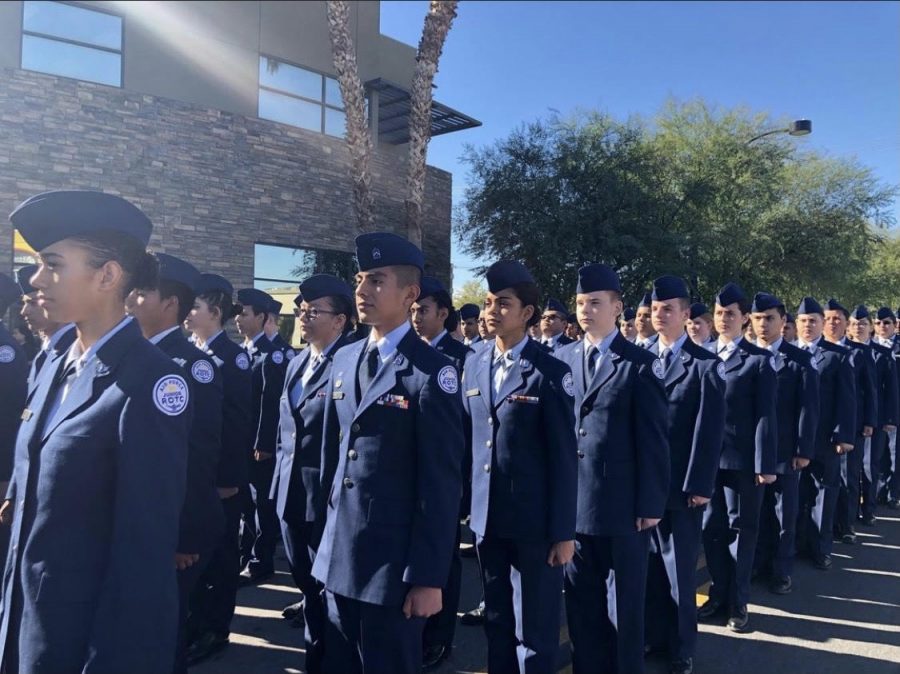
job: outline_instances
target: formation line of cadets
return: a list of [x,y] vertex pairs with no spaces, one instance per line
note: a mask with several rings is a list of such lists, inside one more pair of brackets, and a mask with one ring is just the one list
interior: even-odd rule
[[[558,298],[543,300],[531,272],[515,260],[490,265],[484,302],[455,308],[446,287],[425,273],[423,251],[394,233],[369,233],[356,238],[356,286],[321,273],[301,282],[294,312],[305,349],[297,353],[277,333],[281,304],[260,289],[240,288],[173,255],[147,253],[153,223],[135,206],[121,197],[90,191],[54,191],[30,197],[10,215],[11,222],[40,258],[12,278],[0,274],[0,311],[20,301],[22,318],[43,344],[30,362],[15,338],[0,324],[0,469],[6,496],[0,514],[0,545],[7,556],[0,599],[0,665],[3,673],[183,672],[227,646],[239,586],[263,582],[273,574],[279,538],[303,600],[283,611],[305,634],[305,670],[314,674],[400,674],[435,669],[452,651],[460,599],[461,555],[472,533],[483,598],[461,621],[484,626],[491,674],[555,672],[563,609],[568,626],[574,672],[639,673],[649,650],[664,653],[674,674],[692,673],[699,621],[720,621],[737,633],[750,629],[751,578],[763,576],[774,594],[790,593],[796,556],[825,571],[832,567],[832,541],[855,544],[857,525],[875,526],[877,505],[900,508],[896,432],[900,411],[895,313],[803,298],[793,318],[778,297],[727,283],[711,308],[692,302],[684,279],[658,277],[635,310],[625,307],[618,274],[604,264],[586,264],[577,273],[574,315]],[[708,600],[697,609],[695,572],[702,548],[712,581]],[[244,344],[233,343],[227,332],[232,318]]]

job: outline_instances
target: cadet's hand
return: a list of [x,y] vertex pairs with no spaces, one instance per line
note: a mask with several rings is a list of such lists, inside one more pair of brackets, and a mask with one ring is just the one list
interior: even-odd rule
[[217,489],[220,500],[223,500],[231,497],[235,495],[239,492],[239,487],[229,487],[223,488],[221,487]]
[[687,501],[688,507],[701,507],[706,505],[711,499],[701,496],[697,495],[689,495]]
[[650,529],[658,525],[661,520],[660,518],[637,518],[636,525],[637,531],[641,531]]
[[573,540],[554,543],[551,547],[548,555],[547,562],[551,567],[563,566],[573,559],[575,547]]
[[838,443],[835,448],[837,454],[843,454],[853,450],[853,445],[849,443]]
[[761,485],[770,484],[774,483],[776,479],[776,475],[766,474],[757,474],[756,479],[757,485]]
[[175,553],[175,563],[177,570],[182,571],[190,567],[198,561],[200,556],[199,554],[185,553]]
[[810,459],[797,456],[792,459],[792,465],[794,470],[801,470],[805,468],[809,465]]
[[422,617],[426,618],[439,613],[442,607],[442,592],[441,588],[428,587],[422,586],[415,586],[410,589],[403,604],[402,610],[406,618],[417,617]]
[[273,454],[272,453],[264,452],[258,450],[254,450],[254,460],[258,462],[264,461],[268,459],[272,458]]
[[883,430],[888,433],[891,433],[897,430],[897,426],[895,425],[888,424],[883,427]]
[[7,525],[11,524],[13,512],[12,508],[12,504],[11,500],[5,500],[0,508],[0,524]]
[[873,434],[873,427],[871,426],[864,426],[862,432],[862,436],[867,438],[872,436]]

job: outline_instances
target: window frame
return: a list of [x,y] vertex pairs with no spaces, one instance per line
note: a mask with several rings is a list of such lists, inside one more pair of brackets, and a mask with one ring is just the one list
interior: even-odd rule
[[301,126],[269,119],[260,115],[259,98],[259,91],[264,90],[274,94],[279,95],[320,106],[319,129],[314,132],[334,138],[344,138],[344,135],[335,136],[326,132],[326,110],[328,109],[346,114],[346,107],[338,107],[327,102],[327,79],[337,80],[336,76],[274,56],[260,52],[259,57],[261,63],[263,59],[269,59],[281,64],[299,69],[317,75],[321,77],[321,96],[320,100],[313,99],[281,89],[263,84],[259,78],[259,70],[257,70],[257,95],[257,118],[272,122],[285,124],[292,127],[308,131],[313,131]]
[[[254,264],[252,280],[254,288],[257,281],[276,283],[287,285],[299,285],[304,279],[290,279],[260,276],[256,276],[256,261],[257,257],[256,246],[262,246],[273,248],[283,249],[291,251],[307,251],[313,253],[333,253],[346,255],[348,259],[355,261],[355,254],[352,252],[336,249],[323,248],[310,245],[298,244],[287,244],[266,242],[267,241],[254,241],[254,251],[253,256]],[[352,280],[343,279],[352,286],[354,285]],[[326,273],[313,270],[312,274]]]
[[[88,7],[80,3],[67,0],[48,0],[60,5],[67,5],[84,10],[104,14],[118,18],[121,22],[121,37],[119,50],[49,34],[25,29],[25,4],[23,0],[19,37],[19,70],[63,78],[79,82],[85,82],[102,86],[107,86],[124,89],[124,55],[126,44],[126,19],[124,14],[112,11],[106,8]],[[120,56],[119,73],[119,84],[117,85],[82,79],[60,74],[28,69],[23,66],[24,40],[25,36],[30,36],[103,52],[116,54]]]

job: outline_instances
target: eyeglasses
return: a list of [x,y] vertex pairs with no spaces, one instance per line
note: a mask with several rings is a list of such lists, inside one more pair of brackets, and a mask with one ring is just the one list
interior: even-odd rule
[[305,315],[311,320],[316,320],[321,314],[337,315],[337,312],[323,310],[314,307],[306,309],[294,308],[294,315],[297,317],[302,317]]
[[562,318],[555,314],[545,314],[541,316],[541,320],[547,321],[560,320]]

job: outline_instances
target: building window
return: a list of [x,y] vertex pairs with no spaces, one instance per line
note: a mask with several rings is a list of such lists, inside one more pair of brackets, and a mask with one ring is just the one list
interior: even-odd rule
[[345,114],[337,79],[265,56],[261,56],[259,63],[259,117],[342,138],[345,131]]
[[26,0],[23,4],[23,25],[21,67],[25,69],[119,87],[122,85],[122,17],[108,13],[60,2]]

